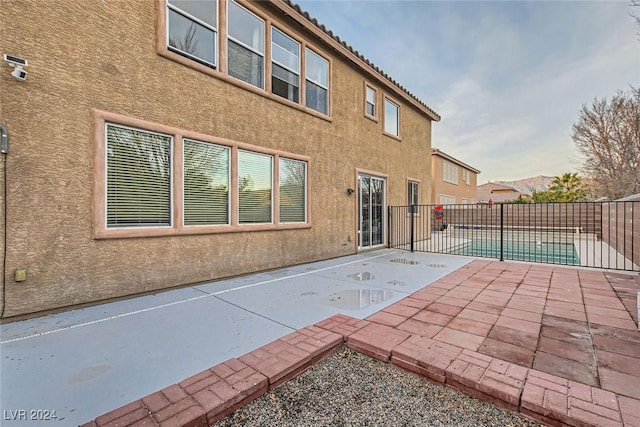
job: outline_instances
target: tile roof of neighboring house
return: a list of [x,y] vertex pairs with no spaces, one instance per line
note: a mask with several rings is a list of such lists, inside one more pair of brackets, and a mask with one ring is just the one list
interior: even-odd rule
[[[384,84],[434,121],[440,121],[441,117],[436,112],[380,69],[338,36],[328,29],[296,4],[290,0],[271,0],[272,4],[320,38],[337,52],[342,55],[364,71]],[[294,11],[296,15],[290,13]]]
[[477,186],[478,196],[478,201],[483,202],[489,201],[490,199],[494,202],[502,202],[515,199],[522,194],[519,191],[511,187],[495,183],[490,182]]
[[432,148],[431,154],[440,156],[469,170],[470,170],[478,175],[481,171],[455,158],[445,153],[439,149],[435,148]]

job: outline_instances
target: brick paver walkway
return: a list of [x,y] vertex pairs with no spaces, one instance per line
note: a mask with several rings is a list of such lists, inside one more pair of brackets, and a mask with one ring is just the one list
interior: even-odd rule
[[640,288],[640,276],[550,266],[477,260],[364,320],[338,315],[289,335],[237,359],[233,359],[170,387],[97,418],[86,426],[125,425],[206,426],[333,353],[343,343],[372,357],[389,362],[435,381],[447,384],[479,398],[503,406],[550,425],[640,426],[640,334],[631,314],[635,306],[622,302],[616,291]]

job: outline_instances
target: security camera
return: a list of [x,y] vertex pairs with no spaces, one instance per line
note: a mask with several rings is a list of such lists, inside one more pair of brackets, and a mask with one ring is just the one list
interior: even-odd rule
[[11,74],[14,78],[20,81],[25,81],[27,77],[28,72],[24,70],[24,67],[28,66],[28,60],[20,58],[12,55],[4,54],[4,59],[8,64],[8,65],[14,68]]
[[16,79],[20,81],[25,81],[27,77],[28,73],[28,72],[23,69],[22,66],[16,66],[14,70],[12,71],[11,75]]

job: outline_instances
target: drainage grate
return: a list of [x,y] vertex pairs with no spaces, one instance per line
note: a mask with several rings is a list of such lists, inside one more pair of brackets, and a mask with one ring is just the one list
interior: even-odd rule
[[414,265],[419,264],[419,261],[407,260],[409,259],[402,258],[398,258],[396,259],[391,259],[390,261],[392,262],[410,265]]

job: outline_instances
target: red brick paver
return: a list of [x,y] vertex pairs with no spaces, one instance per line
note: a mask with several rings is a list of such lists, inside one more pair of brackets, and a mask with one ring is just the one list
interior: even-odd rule
[[549,425],[594,426],[640,426],[640,333],[626,303],[617,296],[640,287],[640,277],[567,268],[477,260],[364,320],[338,315],[288,335],[236,359],[232,359],[143,398],[101,416],[84,425],[95,427],[123,425],[196,427],[210,424],[283,382],[297,375],[336,350],[344,342],[354,349],[487,401],[506,407]]

